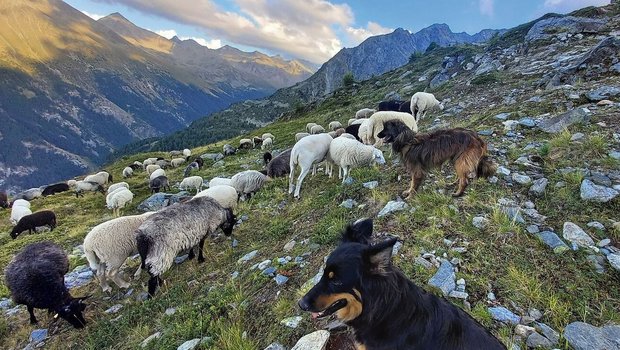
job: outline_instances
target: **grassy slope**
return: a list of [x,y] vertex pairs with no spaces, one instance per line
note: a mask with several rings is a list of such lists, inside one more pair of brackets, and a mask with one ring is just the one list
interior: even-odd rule
[[[88,327],[79,333],[63,324],[48,342],[48,348],[132,349],[153,332],[161,331],[163,337],[150,343],[150,349],[171,349],[191,338],[211,336],[212,342],[204,348],[225,349],[261,349],[275,340],[291,346],[300,336],[322,326],[305,315],[300,327],[292,331],[278,323],[283,318],[301,314],[296,305],[302,284],[316,273],[324,257],[335,246],[340,231],[346,223],[361,217],[374,217],[387,201],[394,200],[407,185],[407,178],[398,179],[404,172],[400,166],[390,165],[383,168],[353,169],[354,185],[343,186],[338,179],[328,179],[321,174],[305,179],[301,200],[293,200],[286,194],[287,182],[284,178],[272,181],[249,202],[241,203],[237,214],[250,217],[233,233],[241,244],[233,249],[228,241],[220,238],[209,242],[205,249],[206,263],[199,265],[192,261],[173,267],[166,275],[167,284],[153,301],[137,302],[132,297],[118,301],[102,294],[95,282],[72,293],[76,295],[93,294],[87,312]],[[456,276],[466,280],[473,316],[487,326],[506,343],[512,342],[512,328],[494,323],[486,311],[486,296],[490,286],[501,304],[511,309],[534,307],[544,312],[543,321],[560,330],[568,323],[577,320],[600,325],[610,321],[620,322],[619,272],[594,273],[583,251],[555,255],[521,226],[515,225],[496,209],[497,198],[507,197],[525,200],[528,188],[506,186],[502,180],[494,185],[484,181],[475,181],[464,198],[454,199],[442,192],[452,180],[452,170],[445,166],[443,174],[437,171],[428,179],[419,195],[409,203],[416,212],[406,211],[375,221],[375,231],[399,235],[405,244],[394,262],[412,279],[424,287],[434,270],[425,270],[412,262],[422,252],[435,250],[438,257],[445,253],[464,260]],[[577,145],[568,141],[566,133],[552,138],[533,131],[523,131],[527,138],[508,152],[508,162],[514,161],[528,142],[540,142],[545,145],[535,152],[545,157],[545,173],[551,182],[544,197],[535,201],[540,213],[549,217],[547,224],[558,231],[566,219],[584,226],[590,220],[598,220],[610,227],[608,219],[618,220],[619,203],[585,204],[579,200],[579,177],[573,174],[561,176],[554,170],[568,166],[582,167],[585,162],[609,169],[619,166],[604,153],[611,131],[592,124],[569,129],[587,134],[585,144]],[[271,132],[276,136],[276,146],[282,149],[293,144],[293,135],[311,121],[325,125],[332,120],[346,121],[358,108],[374,104],[388,92],[406,85],[399,77],[407,70],[412,70],[411,79],[436,68],[445,52],[440,50],[418,60],[414,66],[407,66],[348,90],[341,90],[313,108],[302,111],[292,119],[279,121],[252,134]],[[26,244],[44,239],[55,240],[70,250],[79,243],[91,227],[112,217],[101,195],[89,194],[77,200],[68,193],[33,201],[33,210],[52,209],[58,214],[59,226],[54,232],[22,237],[14,241],[8,237],[8,210],[0,211],[0,267],[4,268],[13,254]],[[439,95],[453,97],[481,94],[491,102],[497,97],[492,90],[516,84],[527,87],[529,83],[501,76],[501,82],[467,86],[452,81],[434,91]],[[0,318],[0,348],[19,348],[24,346],[33,327],[28,324],[25,310],[15,318]],[[279,288],[272,280],[248,269],[251,264],[288,255],[295,257],[310,252],[304,267],[289,264],[277,267],[292,278]],[[457,118],[443,118],[455,126],[502,130],[503,126],[491,116],[507,109],[499,104],[493,107],[469,110]],[[253,169],[260,169],[261,150],[253,150],[225,159],[225,168],[205,167],[199,174],[208,179],[215,176],[232,175],[248,164]],[[148,196],[145,173],[138,173],[129,183],[136,196],[134,203],[125,213],[134,213],[138,203]],[[558,111],[556,105],[523,103],[510,109],[531,115]],[[164,153],[151,153],[127,157],[107,167],[118,179],[125,164]],[[450,252],[443,242],[444,238],[469,242],[468,251],[462,254]],[[236,144],[241,137],[194,149],[192,153],[219,152],[224,143]],[[490,225],[484,232],[474,228],[470,218],[481,214],[490,218]],[[588,231],[595,240],[609,236],[616,243],[620,238],[617,227],[606,232]],[[235,263],[239,257],[254,249],[259,249],[259,256],[245,266]],[[319,244],[318,248],[309,244],[297,244],[292,252],[284,253],[283,246],[291,239]],[[338,206],[342,201],[351,197],[365,206],[349,210]],[[118,302],[125,306],[118,314],[109,315],[102,312]],[[381,185],[373,190],[364,189],[360,183],[377,179]],[[140,282],[133,282],[134,296],[145,289],[145,275]],[[168,172],[173,182],[182,180],[182,168]],[[41,326],[48,327],[52,319],[39,310]],[[502,142],[502,132],[486,138],[497,145]],[[553,186],[559,180],[567,181],[567,187],[558,189]],[[163,311],[175,306],[178,312],[168,317]],[[421,130],[429,127],[432,117],[421,123]],[[0,295],[7,295],[6,287],[0,281]],[[241,273],[234,281],[229,277],[234,270]],[[73,266],[84,264],[83,260],[71,262]],[[131,272],[138,262],[130,260]]]

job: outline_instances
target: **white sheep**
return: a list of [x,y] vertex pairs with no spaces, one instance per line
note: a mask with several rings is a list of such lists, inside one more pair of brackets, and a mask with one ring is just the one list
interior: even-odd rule
[[122,172],[122,174],[123,178],[127,178],[132,176],[133,174],[133,169],[130,167],[125,167]]
[[261,147],[262,150],[269,149],[271,149],[273,145],[273,139],[271,138],[268,138],[264,139],[262,144]]
[[10,219],[12,225],[16,225],[22,217],[32,214],[30,207],[30,203],[26,200],[22,199],[18,199],[13,202],[12,207]]
[[325,131],[325,129],[320,125],[316,125],[312,127],[310,131],[310,134],[315,134],[324,133]]
[[295,141],[297,142],[303,138],[310,135],[309,133],[305,132],[300,132],[295,134]]
[[[86,236],[83,243],[84,253],[92,271],[97,274],[101,287],[104,292],[111,291],[111,288],[107,282],[107,279],[111,279],[119,288],[128,288],[130,283],[122,279],[119,273],[120,268],[128,257],[137,254],[136,230],[153,212],[147,212],[141,215],[126,216],[113,219],[100,224],[94,227]],[[140,265],[134,275],[136,279],[140,276],[141,270]]]
[[124,187],[120,187],[113,192],[107,195],[106,200],[106,205],[108,209],[112,209],[113,213],[116,217],[120,216],[121,209],[125,207],[125,205],[132,202],[134,195],[130,190]]
[[351,134],[347,133],[344,133],[339,136],[339,137],[344,138],[353,139],[351,140],[356,140],[355,136]]
[[258,171],[254,170],[247,170],[236,174],[231,177],[231,186],[235,188],[242,199],[248,199],[256,192],[261,189],[265,182],[269,180],[270,178]]
[[84,192],[99,192],[103,194],[105,193],[104,189],[102,185],[96,182],[86,181],[77,181],[75,188],[75,193],[77,198],[78,197],[83,194],[81,193]]
[[231,186],[231,179],[228,178],[216,177],[212,179],[208,182],[209,188],[220,185],[226,185]]
[[134,161],[133,164],[138,166],[143,167],[143,163],[138,161]]
[[[342,178],[344,184],[345,179],[349,176],[350,170],[355,167],[366,166],[376,163],[381,165],[386,163],[381,151],[373,146],[365,145],[356,140],[345,137],[339,137],[332,141],[329,148],[329,160],[339,167],[339,178]],[[329,169],[329,176],[332,177],[332,171]]]
[[349,120],[348,118],[348,122],[347,124],[348,126],[353,125],[353,123],[358,119],[354,118],[350,118]]
[[244,138],[239,140],[239,148],[242,149],[251,149],[255,147],[255,144],[253,139]]
[[127,182],[119,182],[121,183],[116,183],[109,186],[107,190],[107,194],[109,194],[113,192],[117,189],[123,187],[129,189],[129,186]]
[[[376,146],[381,146],[384,142],[379,138],[377,136],[377,134],[382,131],[384,122],[391,120],[400,120],[412,130],[417,133],[418,129],[416,119],[411,114],[403,112],[389,111],[380,111],[375,113],[369,118],[368,125],[368,129],[365,135],[366,139],[359,135],[362,140],[366,144],[373,144]],[[360,125],[360,132],[362,127]]]
[[307,123],[306,126],[306,131],[309,133],[311,133],[311,128],[319,124],[315,123]]
[[262,134],[261,138],[264,140],[268,138],[272,138],[270,139],[275,140],[275,136],[273,134],[269,133],[265,133],[263,134]]
[[433,94],[424,92],[417,92],[412,95],[410,106],[412,115],[414,115],[416,121],[418,121],[426,116],[426,113],[432,109],[437,108],[440,110],[444,110],[444,105],[437,100]]
[[224,208],[234,209],[237,205],[239,196],[235,188],[231,186],[225,185],[217,185],[211,187],[196,194],[193,198],[196,198],[204,196],[210,197],[214,199]]
[[103,185],[107,184],[107,183],[112,181],[112,177],[108,172],[102,171],[95,174],[86,176],[83,181],[91,182],[95,182],[100,184]]
[[365,121],[369,119],[367,118],[359,118],[361,119],[356,119],[349,125],[354,125],[361,124]]
[[[327,134],[320,134],[316,135],[311,135],[304,138],[297,142],[293,147],[291,152],[290,163],[289,188],[289,194],[293,193],[294,189],[294,197],[299,198],[301,186],[304,178],[306,177],[311,168],[323,160],[329,151],[329,146],[333,138]],[[301,168],[301,172],[297,180],[296,187],[294,183],[294,179],[295,169],[298,164]]]
[[149,164],[148,166],[147,164],[145,171],[146,169],[147,174],[150,175],[156,170],[161,169],[161,167],[159,165],[155,164]]
[[203,178],[199,176],[191,176],[183,179],[179,185],[179,189],[184,190],[192,188],[196,189],[196,193],[197,193],[202,189],[203,183]]
[[77,180],[71,179],[66,182],[67,184],[70,188],[74,188],[76,186],[77,182]]
[[356,120],[357,119],[364,118],[368,118],[377,111],[374,109],[367,108],[363,108],[363,109],[358,110],[355,115]]
[[171,160],[171,163],[172,167],[178,167],[187,161],[186,160],[185,158],[175,158]]
[[358,130],[358,136],[362,143],[367,144],[369,143],[369,135],[370,119],[359,119],[362,120],[362,121]]
[[158,168],[159,169],[155,169],[149,176],[149,180],[152,180],[158,177],[162,176],[166,176],[166,173],[164,169]]
[[338,121],[333,121],[329,123],[328,127],[333,131],[335,131],[335,130],[343,127],[341,123]]
[[150,165],[155,164],[155,163],[157,160],[157,158],[146,158],[142,163],[143,168],[146,170],[146,168]]
[[190,157],[192,154],[191,150],[190,150],[186,148],[187,149],[183,149],[182,153],[184,157]]

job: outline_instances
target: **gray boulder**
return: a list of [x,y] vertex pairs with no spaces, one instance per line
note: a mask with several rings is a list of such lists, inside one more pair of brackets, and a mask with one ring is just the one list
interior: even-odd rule
[[595,102],[608,99],[615,96],[620,95],[620,88],[613,86],[602,86],[585,94],[589,100]]
[[535,23],[528,32],[525,37],[526,41],[533,41],[547,39],[560,32],[568,34],[587,33],[597,33],[602,29],[605,24],[605,20],[599,19],[571,16],[566,16],[562,17],[553,17],[541,20]]
[[224,154],[220,153],[205,153],[200,156],[202,159],[206,159],[210,160],[214,162],[218,161],[224,158]]
[[614,325],[605,326],[600,328],[583,322],[573,322],[565,327],[564,332],[564,337],[572,347],[575,350],[620,350],[620,326]]
[[319,330],[312,333],[306,335],[299,339],[299,341],[295,344],[291,350],[321,350],[325,349],[330,336],[330,332],[326,330]]
[[154,194],[148,198],[138,205],[137,209],[142,212],[153,211],[157,211],[163,208],[179,202],[186,197],[191,197],[190,193],[185,191],[180,192],[175,194],[166,193],[162,193],[162,192]]
[[577,225],[571,222],[565,222],[563,226],[563,237],[567,240],[580,246],[585,247],[591,247],[595,245],[595,243],[589,235],[582,229]]
[[569,126],[578,123],[584,123],[589,121],[590,117],[590,111],[584,107],[581,107],[571,110],[559,115],[543,121],[537,126],[543,131],[549,133],[558,133],[562,131]]
[[454,268],[450,262],[444,260],[441,264],[435,275],[428,281],[428,284],[435,287],[440,289],[445,296],[449,295],[456,287],[455,279],[455,275]]
[[592,201],[604,203],[608,202],[618,196],[619,192],[615,189],[603,186],[597,185],[589,179],[583,179],[580,189],[580,196],[582,200],[588,201]]

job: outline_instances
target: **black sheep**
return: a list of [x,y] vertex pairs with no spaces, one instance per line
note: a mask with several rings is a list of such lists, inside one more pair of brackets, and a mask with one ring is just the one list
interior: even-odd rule
[[410,114],[412,114],[411,107],[410,108],[411,101],[406,101],[402,103],[401,104],[398,111]]
[[400,106],[406,101],[398,100],[391,100],[387,101],[381,101],[378,106],[377,111],[400,111]]
[[37,320],[34,314],[34,308],[47,309],[66,320],[76,328],[83,328],[86,323],[82,314],[86,306],[83,302],[85,298],[72,298],[64,283],[64,275],[69,271],[69,262],[66,254],[57,244],[47,241],[27,245],[21,252],[16,255],[6,269],[5,277],[6,283],[11,293],[13,301],[17,304],[26,305],[30,316],[30,324],[36,324]]
[[354,136],[358,141],[362,142],[358,135],[361,124],[354,124],[349,126],[348,125],[345,129],[345,132]]
[[3,208],[7,208],[9,207],[9,203],[7,193],[5,192],[0,192],[0,207]]
[[204,160],[200,157],[195,157],[197,158],[193,161],[196,162],[198,165],[198,169],[201,169],[204,165]]
[[64,192],[69,190],[69,185],[65,183],[58,183],[56,184],[50,185],[46,187],[45,188],[42,193],[42,196],[47,196],[52,195],[58,193]]
[[26,230],[30,233],[34,230],[36,233],[36,227],[49,226],[51,231],[55,228],[57,224],[56,220],[56,216],[54,212],[47,210],[43,210],[25,216],[20,219],[16,226],[15,225],[9,235],[15,240],[19,234]]
[[267,171],[266,175],[272,178],[285,176],[290,173],[291,169],[290,168],[290,163],[291,149],[287,149],[271,160],[267,165],[266,169]]
[[272,154],[269,152],[265,152],[263,156],[263,160],[265,165],[267,165],[272,159]]
[[144,168],[141,165],[137,164],[131,164],[127,167],[129,167],[133,170],[135,171],[136,170]]
[[150,190],[151,188],[151,193],[159,193],[161,189],[162,190],[166,190],[166,187],[169,191],[170,190],[169,181],[167,177],[162,175],[150,180],[149,184]]

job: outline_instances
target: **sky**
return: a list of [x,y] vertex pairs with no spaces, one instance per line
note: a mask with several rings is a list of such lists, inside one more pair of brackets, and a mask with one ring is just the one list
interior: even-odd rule
[[344,47],[354,47],[370,36],[388,33],[399,27],[415,32],[435,23],[447,23],[454,32],[465,32],[473,34],[483,29],[495,29],[510,28],[537,18],[548,12],[565,13],[587,6],[608,4],[610,0],[380,0],[170,0],[64,0],[69,4],[93,18],[97,19],[114,12],[119,12],[135,24],[169,38],[175,35],[184,40],[190,38],[205,46],[214,49],[228,45],[247,51],[259,51],[272,55],[280,55],[286,58],[301,58],[317,64],[325,62]]

